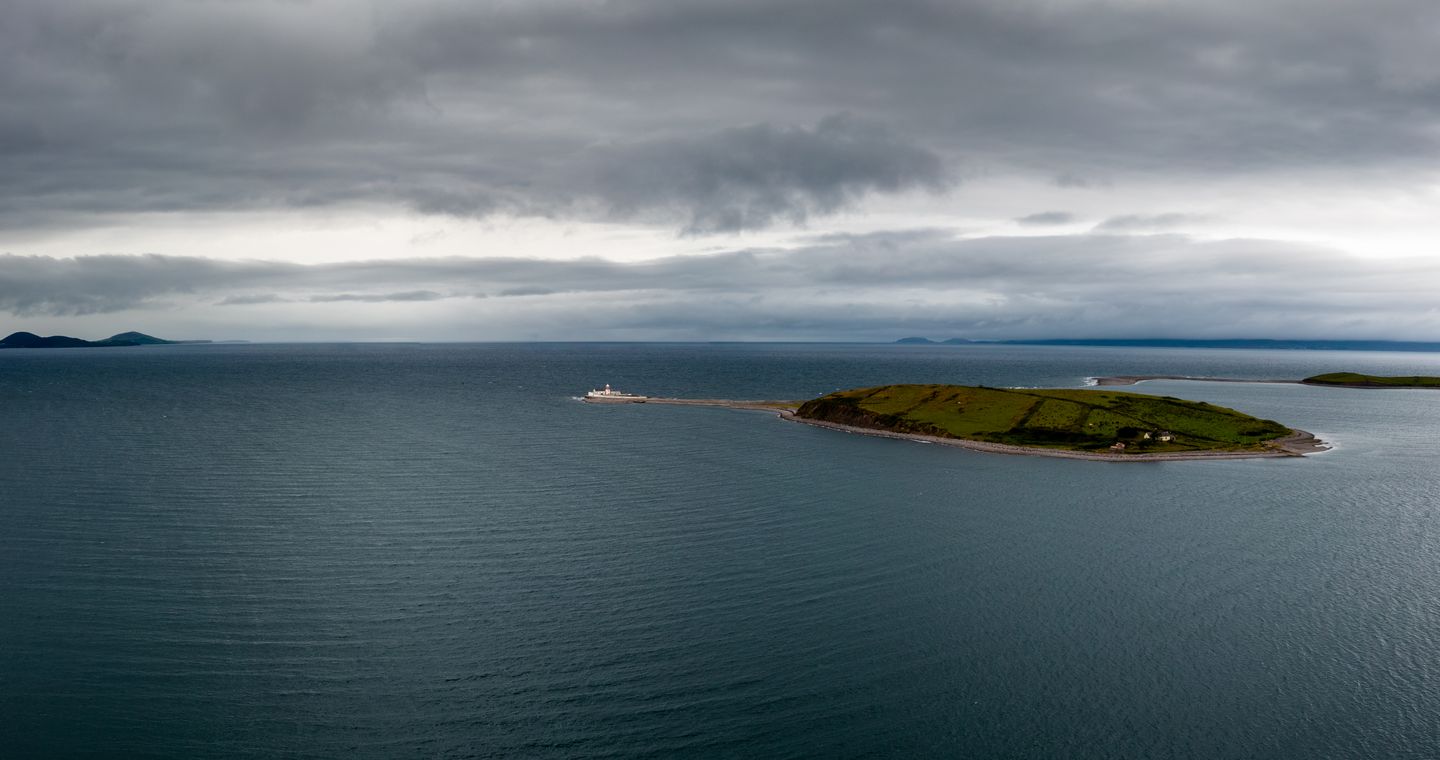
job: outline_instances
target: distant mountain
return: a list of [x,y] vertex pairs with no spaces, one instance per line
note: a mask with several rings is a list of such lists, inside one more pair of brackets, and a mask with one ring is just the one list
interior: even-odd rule
[[982,341],[954,338],[939,342],[919,337],[897,339],[896,344],[952,345],[978,344],[1064,346],[1209,348],[1242,349],[1300,350],[1399,351],[1404,352],[1440,352],[1440,342],[1364,340],[1250,339],[1047,339]]
[[181,342],[162,339],[135,331],[129,331],[114,335],[102,342],[114,345],[147,345],[170,344]]
[[930,345],[953,345],[970,344],[982,342],[961,338],[951,338],[941,341],[937,341],[924,337],[917,337],[904,337],[893,342],[899,344]]
[[45,348],[82,347],[94,345],[90,341],[64,336],[41,337],[32,333],[22,331],[14,333],[0,341],[0,348]]
[[168,340],[133,331],[120,333],[100,341],[90,341],[67,336],[55,336],[41,337],[31,332],[14,332],[0,341],[0,348],[63,348],[86,347],[112,347],[190,343],[209,343],[204,340],[178,341]]

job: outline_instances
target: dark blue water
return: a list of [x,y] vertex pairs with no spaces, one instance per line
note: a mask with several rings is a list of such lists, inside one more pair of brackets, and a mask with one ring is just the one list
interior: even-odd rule
[[251,345],[0,352],[0,756],[196,757],[939,757],[1210,758],[1440,757],[1440,393],[1156,381],[1137,389],[1221,403],[1317,432],[1337,450],[1302,460],[1112,464],[1003,456],[842,434],[784,422],[764,413],[701,408],[581,405],[571,397],[601,383],[657,395],[798,398],[858,385],[904,381],[1077,386],[1089,375],[1147,373],[1282,377],[1334,370],[1440,374],[1439,355],[1141,349],[789,345]]

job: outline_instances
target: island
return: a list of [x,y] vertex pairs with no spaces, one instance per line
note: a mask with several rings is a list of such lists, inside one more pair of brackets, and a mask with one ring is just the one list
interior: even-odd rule
[[108,347],[210,343],[208,340],[168,340],[133,331],[120,333],[98,341],[92,341],[66,336],[50,336],[44,337],[28,332],[14,332],[0,341],[0,348],[59,348]]
[[1440,377],[1432,376],[1381,376],[1347,372],[1338,372],[1312,376],[1301,380],[1301,384],[1327,386],[1360,388],[1440,388]]
[[994,389],[982,386],[941,386],[937,384],[908,384],[845,390],[802,403],[792,415],[801,422],[866,433],[944,442],[984,451],[1132,461],[1156,461],[1160,459],[1249,458],[1256,456],[1298,456],[1323,449],[1309,433],[1209,403],[1109,390],[1049,389]]
[[1299,456],[1321,448],[1312,435],[1210,403],[1124,392],[1074,389],[1016,389],[950,385],[888,385],[835,392],[801,404],[792,415],[799,421],[852,431],[951,443],[981,450],[1085,458],[1141,460]]
[[845,432],[954,446],[980,451],[1106,461],[1148,461],[1296,457],[1329,449],[1309,433],[1208,403],[1119,391],[1087,389],[1024,389],[932,384],[879,386],[840,391],[803,402],[645,397],[643,403],[723,407],[777,412],[784,419]]

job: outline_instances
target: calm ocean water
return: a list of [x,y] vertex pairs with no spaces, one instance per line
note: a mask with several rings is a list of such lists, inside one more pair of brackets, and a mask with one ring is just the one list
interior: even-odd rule
[[0,352],[0,757],[535,757],[1438,758],[1440,745],[1440,393],[1153,381],[1135,389],[1229,405],[1318,433],[1337,450],[1302,460],[1113,464],[1001,456],[837,433],[784,422],[765,413],[683,407],[582,405],[571,397],[601,383],[656,395],[799,399],[846,387],[899,381],[1075,387],[1091,375],[1163,373],[1270,378],[1337,370],[1440,374],[1440,355],[1028,347],[547,344],[193,346]]

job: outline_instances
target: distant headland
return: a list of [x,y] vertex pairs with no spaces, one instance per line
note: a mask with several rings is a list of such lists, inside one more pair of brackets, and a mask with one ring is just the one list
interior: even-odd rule
[[92,341],[66,336],[52,336],[44,337],[28,332],[14,332],[0,341],[0,348],[69,348],[94,347],[112,347],[212,343],[208,340],[168,340],[133,331],[123,332],[102,340]]
[[1412,389],[1417,388],[1440,389],[1440,376],[1380,376],[1349,372],[1335,372],[1312,376],[1300,380],[1286,379],[1261,379],[1192,376],[1178,375],[1124,375],[1087,378],[1096,386],[1124,386],[1152,380],[1178,380],[1204,382],[1294,384],[1331,387]]
[[1440,342],[1364,340],[1260,339],[1164,339],[1160,338],[1118,339],[1041,339],[1019,340],[978,340],[955,338],[937,341],[924,337],[912,336],[898,339],[892,343],[906,345],[1001,345],[1024,346],[1064,346],[1160,348],[1208,348],[1231,349],[1380,351],[1419,352],[1440,352]]
[[1302,384],[1359,388],[1440,388],[1440,377],[1432,376],[1379,376],[1348,372],[1337,372],[1308,377],[1301,381]]

